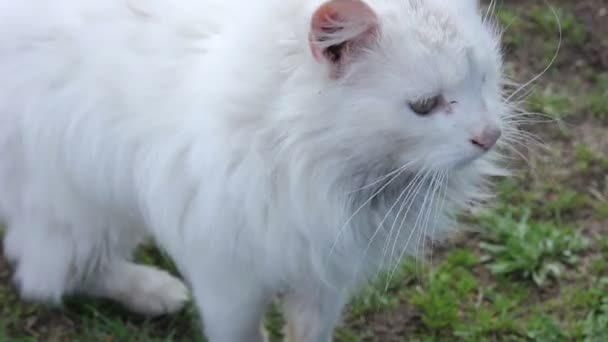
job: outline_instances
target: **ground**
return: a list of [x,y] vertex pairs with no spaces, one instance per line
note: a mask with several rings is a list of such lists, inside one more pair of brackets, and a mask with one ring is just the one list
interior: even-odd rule
[[[481,215],[464,217],[463,222],[475,230],[446,245],[434,249],[432,263],[407,261],[391,281],[382,276],[377,284],[364,291],[350,304],[343,324],[336,333],[336,341],[563,341],[608,341],[608,0],[524,0],[498,1],[496,16],[507,29],[504,36],[507,69],[512,79],[521,84],[542,72],[551,61],[558,46],[559,31],[554,13],[561,19],[563,43],[556,59],[538,81],[515,96],[530,111],[538,114],[527,119],[527,130],[542,140],[542,144],[527,139],[527,146],[516,146],[519,151],[512,163],[518,170],[514,177],[498,181],[499,203],[490,211]],[[0,341],[202,341],[195,312],[192,307],[177,315],[149,321],[131,315],[111,303],[74,298],[68,301],[62,311],[20,302],[10,282],[10,267],[0,259]],[[277,313],[270,313],[267,324],[275,339],[279,338],[281,318]],[[140,258],[151,263],[168,263],[151,249],[140,252]]]

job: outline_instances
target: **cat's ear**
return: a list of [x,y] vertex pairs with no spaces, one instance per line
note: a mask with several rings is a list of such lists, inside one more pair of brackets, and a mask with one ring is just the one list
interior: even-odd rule
[[378,19],[376,13],[367,4],[360,0],[329,0],[318,8],[314,13],[312,18],[309,39],[312,53],[317,61],[330,63],[333,77],[339,77],[344,67],[366,48],[373,43],[378,31]]

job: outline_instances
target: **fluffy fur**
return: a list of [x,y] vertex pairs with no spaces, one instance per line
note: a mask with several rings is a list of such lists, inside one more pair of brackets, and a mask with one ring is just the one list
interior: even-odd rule
[[[330,0],[332,17],[319,16],[322,0],[186,0],[177,2],[165,0],[0,0],[0,214],[8,228],[4,243],[7,256],[16,264],[15,279],[24,298],[59,303],[64,295],[78,292],[116,299],[136,311],[151,315],[177,311],[189,297],[183,283],[161,271],[129,262],[133,249],[149,235],[172,257],[190,286],[203,318],[206,334],[212,342],[260,341],[259,320],[273,295],[281,291],[292,340],[327,341],[351,292],[380,268],[389,270],[405,255],[420,255],[426,239],[439,239],[454,229],[453,213],[486,198],[486,177],[500,172],[492,154],[471,143],[487,126],[509,130],[501,94],[501,60],[496,32],[481,16],[475,0]],[[447,101],[437,112],[424,116],[415,114],[407,103],[438,95]],[[331,48],[348,41],[338,57]],[[326,30],[327,23],[343,30]],[[340,12],[343,5],[354,13]]]

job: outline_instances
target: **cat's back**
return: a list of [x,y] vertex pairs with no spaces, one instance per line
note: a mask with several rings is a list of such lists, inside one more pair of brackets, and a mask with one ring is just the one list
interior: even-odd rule
[[189,75],[201,71],[198,65],[205,63],[205,59],[222,33],[224,25],[221,18],[226,16],[227,4],[216,0],[192,0],[180,1],[178,6],[174,2],[165,0],[26,0],[20,1],[0,0],[0,100],[0,115],[23,113],[16,107],[31,106],[33,101],[41,101],[55,99],[66,105],[72,100],[101,102],[105,100],[128,107],[145,98],[168,98],[162,93],[179,87]]
[[[0,0],[0,192],[17,195],[35,177],[54,182],[64,179],[67,171],[83,187],[99,183],[100,194],[109,183],[105,174],[96,171],[129,170],[129,162],[158,158],[159,152],[179,154],[177,146],[194,139],[207,139],[200,146],[220,146],[234,140],[215,133],[224,122],[263,122],[249,118],[263,112],[280,82],[279,70],[285,68],[274,61],[280,58],[274,48],[284,30],[274,22],[288,23],[291,17],[278,10],[293,8],[296,1],[266,0],[248,4],[239,0],[184,0],[177,2],[166,0]],[[18,199],[4,195],[5,202],[18,203]],[[240,116],[234,120],[225,119],[231,115]],[[250,116],[240,121],[243,112]]]
[[[241,34],[255,35],[250,28],[257,27],[259,23],[245,23],[258,9],[271,13],[272,7],[283,2],[276,0],[261,0],[254,5],[235,0],[185,0],[177,3],[169,0],[0,0],[0,113],[0,117],[11,115],[23,116],[35,103],[48,102],[43,106],[54,109],[52,115],[57,115],[79,106],[98,106],[100,112],[130,112],[136,116],[151,112],[145,108],[152,101],[156,109],[174,108],[178,97],[183,107],[194,106],[187,101],[202,96],[208,91],[216,95],[220,80],[225,83],[228,74],[237,68],[256,69],[246,60],[256,55],[235,48],[253,46],[259,51],[263,48],[252,39]],[[260,41],[273,38],[264,33],[259,33]],[[257,18],[262,23],[267,20]]]
[[136,141],[158,136],[158,131],[173,132],[181,114],[195,96],[192,79],[202,77],[213,66],[205,66],[222,33],[222,18],[226,10],[224,2],[212,0],[185,0],[178,3],[166,0],[0,0],[0,189],[5,195],[0,207],[0,214],[19,200],[17,196],[36,174],[50,178],[71,162],[71,170],[81,170],[80,174],[92,174],[93,170],[116,164],[115,156],[132,151]]

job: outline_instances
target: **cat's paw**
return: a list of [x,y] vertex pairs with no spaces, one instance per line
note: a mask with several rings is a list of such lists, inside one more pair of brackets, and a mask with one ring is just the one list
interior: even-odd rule
[[183,308],[190,298],[188,289],[180,280],[166,272],[152,268],[147,267],[138,271],[137,278],[132,284],[127,292],[121,295],[120,302],[132,311],[149,317],[153,317],[177,312]]

